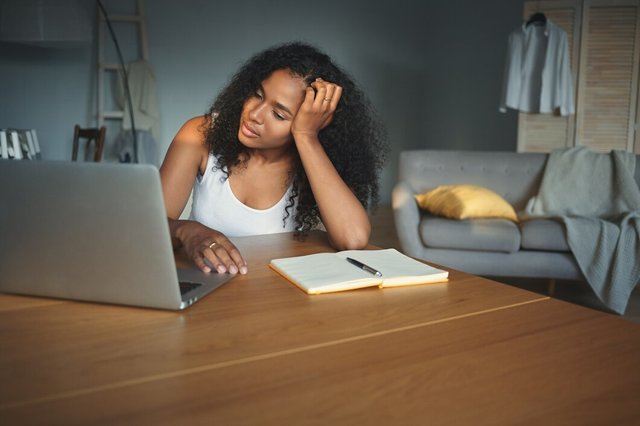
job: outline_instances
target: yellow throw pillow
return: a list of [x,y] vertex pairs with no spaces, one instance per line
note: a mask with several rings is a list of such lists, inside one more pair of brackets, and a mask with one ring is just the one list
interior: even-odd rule
[[490,218],[502,218],[518,222],[517,216],[512,206],[500,196],[494,192],[486,188],[472,185],[443,185],[423,194],[416,195],[415,197],[418,204],[421,208],[427,210],[433,214],[453,219]]

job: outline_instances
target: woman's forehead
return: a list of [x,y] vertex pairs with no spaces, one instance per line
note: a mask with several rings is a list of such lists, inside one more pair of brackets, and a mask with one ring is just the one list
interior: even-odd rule
[[262,86],[265,91],[267,96],[272,97],[277,101],[284,104],[285,101],[289,103],[302,103],[307,85],[301,77],[294,74],[289,70],[283,69],[275,71],[262,82]]

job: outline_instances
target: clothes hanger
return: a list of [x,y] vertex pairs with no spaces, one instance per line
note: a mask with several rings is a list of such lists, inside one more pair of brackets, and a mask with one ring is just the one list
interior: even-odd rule
[[545,14],[541,12],[536,12],[530,16],[527,22],[526,21],[526,26],[528,26],[532,24],[535,25],[542,25],[546,23],[547,19]]

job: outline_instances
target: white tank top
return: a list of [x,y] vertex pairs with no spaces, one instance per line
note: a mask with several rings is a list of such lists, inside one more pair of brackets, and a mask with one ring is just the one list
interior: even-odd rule
[[226,174],[216,166],[216,159],[210,153],[204,175],[198,175],[193,188],[193,198],[190,219],[201,223],[230,237],[257,235],[293,231],[295,227],[294,217],[296,206],[289,209],[289,215],[284,223],[285,208],[292,190],[291,186],[277,203],[268,209],[260,210],[249,207],[238,200],[232,190]]

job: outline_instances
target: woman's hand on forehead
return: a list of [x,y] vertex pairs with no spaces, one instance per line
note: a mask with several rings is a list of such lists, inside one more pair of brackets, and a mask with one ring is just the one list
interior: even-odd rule
[[316,136],[320,130],[324,128],[330,124],[340,99],[343,88],[334,83],[318,78],[306,89],[305,97],[292,123],[291,130],[294,138],[298,135],[311,135]]

